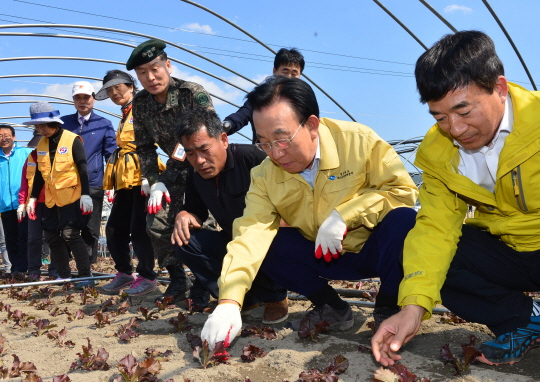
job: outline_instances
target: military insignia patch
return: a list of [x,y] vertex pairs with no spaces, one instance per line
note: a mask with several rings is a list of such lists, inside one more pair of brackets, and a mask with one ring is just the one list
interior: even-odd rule
[[195,100],[199,105],[204,106],[208,105],[210,102],[210,100],[207,94],[203,92],[200,92],[195,95]]

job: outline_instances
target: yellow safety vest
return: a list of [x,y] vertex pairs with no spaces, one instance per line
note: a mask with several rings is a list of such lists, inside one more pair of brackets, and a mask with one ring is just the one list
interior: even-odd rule
[[[134,129],[132,111],[130,111],[124,123],[120,122],[117,131],[116,137],[118,148],[113,152],[108,161],[106,167],[103,180],[103,189],[108,190],[113,189],[117,190],[126,188],[130,189],[135,186],[140,186],[142,182],[142,174],[139,159],[136,150]],[[158,157],[158,163],[161,173],[165,168],[165,166]]]
[[32,156],[32,153],[28,154],[27,163],[26,173],[25,175],[27,180],[28,188],[26,202],[27,204],[31,196],[33,186],[34,178],[37,169],[37,165]]
[[72,203],[81,198],[81,185],[80,178],[72,153],[73,142],[77,138],[82,139],[77,135],[65,129],[60,138],[51,169],[51,164],[49,152],[49,138],[43,137],[39,142],[37,148],[37,157],[38,169],[42,174],[45,181],[45,203],[47,207],[51,208],[55,205],[61,207]]

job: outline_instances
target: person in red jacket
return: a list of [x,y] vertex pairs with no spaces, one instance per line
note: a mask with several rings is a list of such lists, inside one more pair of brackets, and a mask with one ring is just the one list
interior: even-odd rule
[[[41,275],[43,234],[43,229],[41,223],[42,212],[45,205],[45,192],[43,188],[40,192],[36,205],[36,220],[29,219],[28,224],[28,243],[27,247],[28,267],[28,276],[38,281]],[[37,166],[37,151],[34,149],[29,155],[23,167],[21,181],[21,185],[18,196],[19,204],[17,211],[17,216],[20,223],[26,215],[26,206],[29,198]],[[36,148],[42,136],[34,129],[34,135],[26,147]],[[52,260],[48,269],[50,277],[56,278],[58,275],[55,264]]]

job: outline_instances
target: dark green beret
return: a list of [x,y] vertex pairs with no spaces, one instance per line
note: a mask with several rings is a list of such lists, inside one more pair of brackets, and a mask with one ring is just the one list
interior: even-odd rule
[[127,61],[126,66],[127,70],[131,70],[140,65],[145,64],[153,60],[163,52],[166,46],[166,45],[163,41],[156,39],[151,39],[140,44],[132,51],[131,55]]

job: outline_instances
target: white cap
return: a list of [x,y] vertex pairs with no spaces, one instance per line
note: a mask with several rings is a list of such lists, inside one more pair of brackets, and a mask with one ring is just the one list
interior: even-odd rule
[[88,82],[86,81],[78,81],[73,85],[72,92],[72,96],[79,94],[93,95],[94,93],[94,89],[92,85]]

